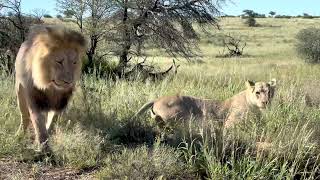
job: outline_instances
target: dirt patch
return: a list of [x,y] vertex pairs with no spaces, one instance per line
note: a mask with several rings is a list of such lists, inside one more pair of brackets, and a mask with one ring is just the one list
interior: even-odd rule
[[48,180],[77,179],[95,179],[93,175],[93,174],[95,172],[95,168],[85,169],[78,169],[62,167],[46,166],[47,165],[32,163],[34,164],[20,162],[10,159],[0,159],[0,179],[37,179],[41,180],[44,179]]

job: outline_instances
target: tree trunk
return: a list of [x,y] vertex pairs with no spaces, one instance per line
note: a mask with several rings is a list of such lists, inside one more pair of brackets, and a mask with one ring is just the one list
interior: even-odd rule
[[91,36],[90,39],[90,47],[86,54],[87,54],[88,62],[84,68],[84,72],[88,73],[92,73],[94,68],[94,57],[98,41],[97,37],[95,36]]
[[12,74],[13,73],[14,65],[13,67],[14,64],[12,59],[14,58],[12,57],[8,54],[7,55],[7,66],[8,74]]
[[17,16],[19,23],[20,28],[18,28],[20,33],[20,35],[22,42],[25,41],[25,28],[24,23],[22,18],[23,18],[21,14],[21,12],[18,12]]
[[131,47],[131,43],[130,34],[129,28],[127,23],[128,17],[128,8],[127,6],[128,0],[124,0],[124,9],[122,22],[123,24],[123,44],[121,52],[119,59],[119,64],[117,68],[117,74],[119,77],[123,77],[122,76],[129,60],[128,55],[129,57],[129,51]]
[[129,57],[128,59],[130,47],[132,45],[129,45],[123,48],[121,53],[120,56],[119,62],[117,70],[118,74],[119,75],[121,76],[123,74],[128,62],[129,62]]

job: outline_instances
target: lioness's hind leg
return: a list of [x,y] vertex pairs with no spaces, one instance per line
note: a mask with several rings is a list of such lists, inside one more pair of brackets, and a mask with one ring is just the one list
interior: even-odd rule
[[25,133],[29,125],[31,120],[30,117],[26,100],[26,98],[24,90],[21,84],[20,84],[18,89],[17,92],[17,98],[18,106],[20,110],[21,118],[21,120],[19,128],[16,133],[16,135],[18,135],[22,133]]

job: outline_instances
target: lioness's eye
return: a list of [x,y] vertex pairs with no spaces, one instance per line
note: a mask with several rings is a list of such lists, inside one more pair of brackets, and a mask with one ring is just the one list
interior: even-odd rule
[[62,65],[62,61],[56,61],[56,63],[57,63],[61,65]]
[[77,64],[77,61],[74,61],[73,64]]
[[256,92],[256,95],[260,95],[260,92]]

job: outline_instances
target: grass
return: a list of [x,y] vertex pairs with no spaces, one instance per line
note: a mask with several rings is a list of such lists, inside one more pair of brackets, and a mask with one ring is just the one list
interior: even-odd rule
[[[178,73],[173,79],[160,82],[143,82],[112,81],[85,76],[66,111],[56,124],[54,132],[50,139],[54,156],[40,162],[26,161],[29,165],[39,167],[44,166],[70,168],[86,170],[93,168],[92,177],[100,179],[195,179],[199,178],[220,179],[291,179],[295,178],[308,179],[319,178],[319,137],[320,133],[319,88],[320,66],[307,64],[296,56],[294,47],[295,37],[300,28],[319,27],[319,19],[257,19],[258,27],[249,28],[238,18],[225,18],[221,20],[222,31],[212,30],[213,35],[201,34],[200,48],[202,53],[201,61],[189,62],[181,61]],[[225,133],[221,152],[217,145],[220,141],[215,133],[200,133],[201,140],[191,140],[188,127],[174,129],[170,135],[174,142],[161,141],[154,136],[157,129],[154,121],[146,115],[135,121],[129,119],[144,103],[160,96],[180,94],[223,100],[245,89],[244,83],[246,79],[269,81],[272,77],[278,80],[276,95],[271,106],[260,119],[252,117],[233,131]],[[0,157],[15,161],[34,158],[32,142],[27,139],[19,138],[14,136],[20,120],[14,93],[14,78],[1,74],[0,105]],[[223,49],[219,44],[217,38],[229,33],[237,35],[246,41],[248,45],[245,49],[246,56],[241,58],[216,58]],[[149,54],[154,54],[153,62],[165,67],[171,63],[171,59],[161,55],[161,51],[147,50]],[[259,150],[256,145],[258,141],[272,142],[272,148]],[[17,169],[18,174],[7,176],[14,178],[24,172]],[[59,163],[53,166],[52,159]],[[35,171],[41,174],[41,168]],[[187,132],[181,136],[180,131]],[[306,97],[311,103],[306,103]]]

